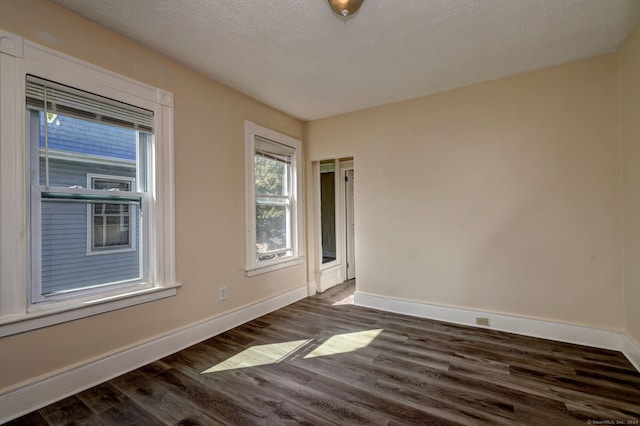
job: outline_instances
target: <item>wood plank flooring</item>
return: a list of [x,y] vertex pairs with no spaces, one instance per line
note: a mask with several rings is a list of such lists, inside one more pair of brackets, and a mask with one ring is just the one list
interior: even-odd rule
[[354,283],[348,282],[317,296],[306,299],[18,419],[9,424],[30,425],[88,424],[93,425],[353,425],[360,424],[393,425],[518,425],[638,424],[640,418],[640,375],[621,353],[393,314],[351,305]]

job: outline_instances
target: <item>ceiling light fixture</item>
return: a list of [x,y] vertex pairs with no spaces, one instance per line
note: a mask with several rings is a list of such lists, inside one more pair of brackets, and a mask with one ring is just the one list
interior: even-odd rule
[[328,0],[329,4],[334,12],[339,15],[346,17],[350,16],[354,14],[358,11],[362,4],[364,0]]

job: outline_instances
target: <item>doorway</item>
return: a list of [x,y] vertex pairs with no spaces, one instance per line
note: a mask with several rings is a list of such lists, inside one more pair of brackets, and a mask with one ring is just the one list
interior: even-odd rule
[[343,158],[321,161],[314,164],[314,174],[316,178],[316,233],[318,237],[317,248],[316,278],[317,290],[323,292],[335,285],[354,278],[356,273],[355,252],[355,232],[354,193],[355,175],[353,158]]

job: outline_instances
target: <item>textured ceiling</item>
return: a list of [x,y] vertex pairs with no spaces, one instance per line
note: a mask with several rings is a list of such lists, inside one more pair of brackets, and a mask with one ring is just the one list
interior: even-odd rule
[[59,4],[169,56],[245,94],[298,118],[310,120],[411,98],[617,50],[640,17],[640,0],[365,0],[360,11],[348,20],[335,15],[324,0],[55,0]]

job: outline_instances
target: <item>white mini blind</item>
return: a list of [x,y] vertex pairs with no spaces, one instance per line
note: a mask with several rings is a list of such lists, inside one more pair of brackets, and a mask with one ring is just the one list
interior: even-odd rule
[[295,152],[295,148],[264,138],[255,135],[254,147],[255,153],[264,157],[287,163],[291,163],[291,159]]
[[153,112],[121,102],[33,76],[27,74],[26,85],[26,106],[31,109],[55,113],[136,130],[153,133]]

